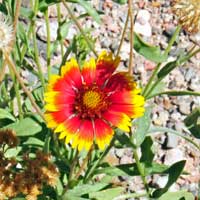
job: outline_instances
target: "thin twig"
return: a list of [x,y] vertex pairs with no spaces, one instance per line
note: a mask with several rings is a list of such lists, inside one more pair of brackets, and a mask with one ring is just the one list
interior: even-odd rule
[[133,39],[134,34],[134,30],[133,17],[133,2],[132,0],[128,0],[128,5],[129,9],[128,9],[130,21],[130,47],[129,62],[129,74],[132,75],[133,71],[133,52],[134,38]]
[[20,12],[21,4],[21,0],[17,0],[16,3],[16,7],[15,16],[13,24],[13,30],[14,28],[13,32],[13,35],[16,35],[18,20]]
[[70,8],[68,7],[67,3],[63,0],[62,1],[62,2],[67,10],[70,16],[75,23],[81,33],[86,41],[88,45],[88,46],[95,55],[97,58],[98,56],[98,55],[94,48],[93,47],[89,39],[83,30],[77,19],[74,15]]
[[126,19],[123,30],[120,42],[116,55],[116,57],[118,57],[120,53],[121,48],[123,43],[126,31],[128,25],[129,17],[129,13],[128,11],[126,18]]
[[3,80],[5,75],[6,69],[6,63],[4,59],[3,61],[2,68],[0,72],[0,84]]
[[25,92],[29,99],[32,105],[36,111],[42,118],[43,119],[45,120],[44,116],[42,112],[35,102],[30,91],[28,90],[24,84],[24,83],[19,74],[13,62],[10,58],[8,54],[6,53],[4,53],[5,59],[11,69],[14,73],[16,77],[24,92]]

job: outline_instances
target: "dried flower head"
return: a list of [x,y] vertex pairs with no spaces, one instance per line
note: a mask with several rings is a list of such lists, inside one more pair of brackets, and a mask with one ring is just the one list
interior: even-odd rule
[[13,28],[11,24],[9,22],[7,18],[1,13],[0,14],[0,51],[9,53],[11,49],[12,44],[14,40]]
[[11,129],[4,129],[0,130],[0,146],[6,144],[10,147],[16,147],[18,143],[18,139],[16,135],[15,131],[14,131]]
[[178,18],[179,22],[186,31],[190,33],[196,33],[200,31],[200,0],[173,0],[173,7],[172,9],[175,14]]

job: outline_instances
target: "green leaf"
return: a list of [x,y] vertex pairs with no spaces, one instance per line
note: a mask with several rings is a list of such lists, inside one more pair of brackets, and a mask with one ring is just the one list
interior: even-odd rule
[[112,199],[120,195],[125,189],[122,187],[116,187],[118,188],[113,188],[104,190],[97,192],[89,193],[89,195],[90,199],[101,200],[105,200],[106,197],[106,200],[114,200]]
[[[124,164],[115,166],[100,168],[102,169],[96,169],[94,173],[97,175],[98,174],[106,174],[110,176],[137,176],[141,174],[138,171],[137,167],[135,163],[131,163],[133,164]],[[151,166],[147,166],[145,169],[145,175],[159,174],[166,173],[167,169],[168,171],[169,166],[166,165],[153,162],[152,162]]]
[[190,193],[186,191],[178,191],[176,192],[168,192],[162,195],[158,200],[181,200],[179,199],[184,198],[184,200],[193,200],[195,199],[192,193]]
[[14,130],[15,131],[16,131],[17,136],[29,136],[34,135],[38,133],[42,130],[42,127],[38,122],[31,118],[25,118],[17,122],[11,124],[3,128],[10,128]]
[[200,139],[200,109],[195,109],[191,114],[187,116],[184,120],[185,125],[186,125],[193,136],[199,139]]
[[172,91],[168,91],[160,92],[155,90],[156,93],[153,93],[152,95],[152,93],[147,97],[150,98],[161,95],[177,96],[187,96],[185,95],[194,96],[200,96],[200,93],[199,92],[189,91],[188,90],[182,91],[174,91],[170,90]]
[[194,142],[191,138],[184,135],[180,133],[179,132],[169,128],[161,127],[157,126],[153,126],[148,130],[148,134],[155,134],[157,132],[162,132],[166,133],[165,132],[173,134],[181,137],[192,144],[199,150],[200,150],[200,146]]
[[44,146],[44,142],[38,139],[33,137],[30,137],[27,139],[28,140],[23,143],[24,145],[37,146]]
[[134,48],[137,52],[138,53],[143,56],[149,60],[150,60],[156,63],[160,63],[166,60],[167,57],[163,54],[161,52],[160,48],[155,46],[152,46],[143,41],[141,37],[136,33],[134,33]]
[[91,4],[84,0],[76,0],[76,2],[82,6],[86,11],[96,22],[100,24],[101,22],[101,21],[100,17],[98,13],[91,5]]
[[71,198],[72,196],[77,197],[81,197],[82,195],[89,194],[89,193],[98,191],[104,188],[109,184],[106,183],[98,183],[94,184],[91,184],[79,185],[70,190],[69,190],[64,194],[62,199],[65,200],[69,200],[67,199],[71,200]]
[[149,99],[158,95],[163,92],[166,87],[165,83],[161,81],[162,82],[159,82],[156,86],[146,97],[146,99]]
[[160,197],[162,194],[166,193],[172,184],[175,183],[178,178],[181,174],[184,168],[186,161],[184,160],[177,162],[172,165],[167,171],[168,175],[169,173],[168,181],[165,186],[164,188],[158,189],[153,192],[153,197],[156,198]]
[[162,79],[172,71],[177,65],[177,61],[173,61],[168,63],[158,72],[157,77],[160,79]]
[[144,140],[147,132],[150,126],[151,121],[150,116],[152,108],[151,107],[147,107],[143,116],[137,119],[133,122],[133,124],[136,128],[136,130],[134,134],[134,138],[136,142],[136,146],[140,146]]
[[127,2],[127,0],[112,0],[115,2],[119,4],[126,4]]
[[19,153],[22,149],[23,148],[19,146],[15,148],[8,149],[5,154],[5,157],[9,158],[14,157],[16,158]]
[[145,163],[145,166],[150,166],[152,165],[153,157],[154,159],[154,154],[152,150],[153,141],[151,137],[149,135],[148,138],[147,136],[141,146],[141,149],[142,155],[140,159],[140,163],[141,162]]
[[34,13],[31,9],[23,7],[21,7],[20,10],[20,14],[24,17],[31,19],[34,17]]
[[7,110],[3,109],[0,108],[0,119],[9,119],[13,121],[15,121],[15,117],[8,112]]

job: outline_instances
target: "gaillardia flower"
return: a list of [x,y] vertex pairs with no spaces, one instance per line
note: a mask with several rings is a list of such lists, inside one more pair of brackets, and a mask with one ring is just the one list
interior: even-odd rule
[[185,30],[191,33],[195,33],[200,32],[200,0],[173,0],[173,7],[172,9],[175,14],[178,18],[179,22],[183,27]]
[[14,39],[13,30],[13,28],[11,24],[10,25],[7,18],[6,20],[6,18],[1,12],[0,15],[0,51],[9,53],[9,52],[11,48],[12,43]]
[[129,131],[131,124],[131,118],[136,118],[142,116],[144,111],[144,98],[139,94],[141,90],[136,87],[136,84],[126,72],[115,72],[116,69],[120,61],[120,57],[114,59],[111,53],[109,54],[104,50],[99,56],[96,62],[92,57],[87,63],[86,61],[81,71],[75,59],[73,58],[64,65],[61,69],[61,75],[52,75],[50,79],[45,97],[46,105],[46,111],[45,115],[48,127],[56,129],[53,131],[60,133],[59,138],[64,139],[66,143],[72,142],[72,148],[84,149],[89,150],[95,140],[100,149],[104,149],[105,145],[108,145],[114,133],[113,128],[117,127],[126,132]]

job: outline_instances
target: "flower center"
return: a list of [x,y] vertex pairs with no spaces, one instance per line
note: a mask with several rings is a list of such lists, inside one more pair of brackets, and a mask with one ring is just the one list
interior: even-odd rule
[[86,107],[90,109],[94,109],[100,104],[101,100],[101,96],[98,92],[94,91],[88,91],[84,93],[83,96],[83,103]]
[[88,88],[88,86],[83,87],[79,92],[78,90],[76,97],[74,107],[75,112],[85,119],[85,118],[89,118],[89,119],[97,117],[101,117],[101,113],[105,111],[111,103],[108,101],[108,97],[107,93],[103,91],[95,85],[92,86]]

